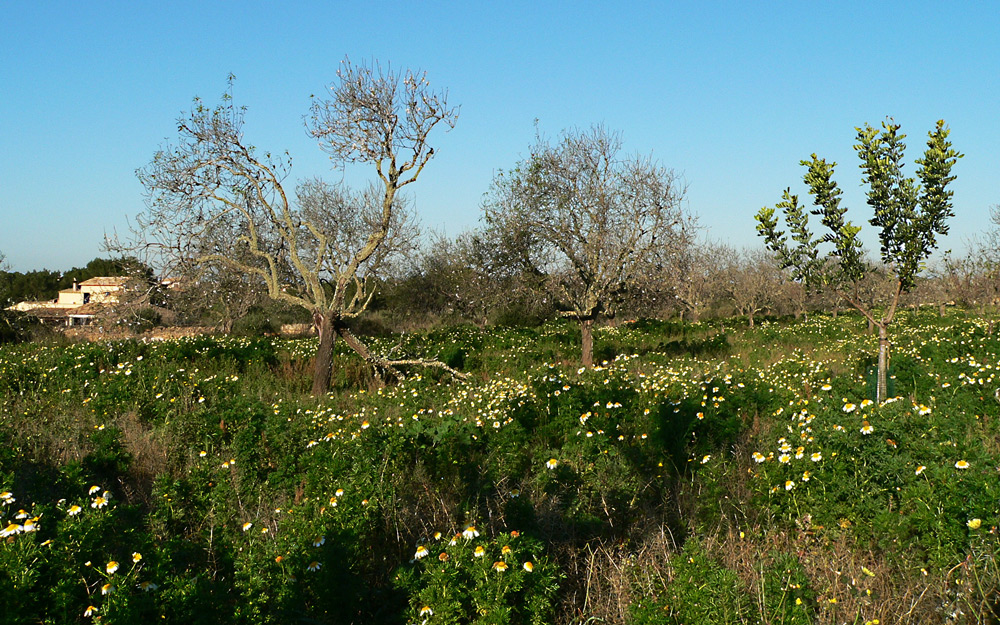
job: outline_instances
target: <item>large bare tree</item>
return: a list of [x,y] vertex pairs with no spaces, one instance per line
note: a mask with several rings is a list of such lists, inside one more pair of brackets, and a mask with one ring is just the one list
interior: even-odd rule
[[326,96],[315,98],[306,121],[307,130],[338,166],[356,163],[373,167],[378,179],[361,193],[313,180],[302,183],[295,201],[284,188],[291,169],[291,156],[261,152],[243,137],[245,109],[234,105],[230,89],[216,108],[208,108],[197,98],[192,111],[178,121],[178,142],[164,146],[138,175],[148,194],[147,209],[138,219],[136,247],[156,249],[163,264],[183,269],[212,264],[259,280],[271,297],[309,310],[320,335],[312,387],[313,395],[325,393],[330,385],[334,340],[339,335],[373,367],[379,380],[400,375],[397,366],[410,363],[428,364],[418,360],[391,360],[373,353],[349,331],[346,321],[364,311],[373,296],[373,277],[399,241],[405,241],[411,224],[398,192],[416,180],[434,154],[428,138],[436,126],[454,127],[458,109],[448,106],[446,91],[433,91],[423,73],[393,70],[378,64],[354,64],[345,58]]
[[555,145],[539,135],[531,149],[531,157],[509,171],[497,174],[483,206],[487,223],[520,241],[534,271],[547,276],[550,290],[562,306],[561,315],[579,321],[582,333],[582,360],[585,367],[593,366],[592,325],[598,315],[613,313],[617,298],[647,273],[666,248],[676,244],[675,236],[688,218],[683,207],[685,188],[676,174],[647,157],[621,155],[621,136],[597,125],[588,130],[565,132]]

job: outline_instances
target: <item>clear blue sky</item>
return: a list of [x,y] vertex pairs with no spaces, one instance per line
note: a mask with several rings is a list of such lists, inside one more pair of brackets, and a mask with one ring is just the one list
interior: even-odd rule
[[455,234],[478,223],[481,198],[497,169],[508,168],[522,158],[533,139],[535,118],[546,135],[599,122],[622,132],[628,151],[649,154],[685,176],[689,203],[711,238],[740,246],[757,244],[752,216],[761,206],[774,204],[788,185],[805,195],[798,162],[814,152],[840,164],[837,175],[855,224],[869,219],[852,144],[856,126],[894,116],[909,136],[908,164],[917,158],[936,119],[947,120],[954,145],[966,155],[955,168],[955,220],[941,248],[963,250],[967,237],[986,227],[989,208],[1000,200],[996,174],[1000,165],[1000,10],[989,2],[631,2],[327,2],[11,2],[0,5],[0,245],[14,270],[67,269],[101,255],[104,232],[123,231],[143,206],[143,191],[133,172],[146,164],[163,141],[176,135],[175,121],[197,95],[213,105],[225,89],[227,74],[236,74],[235,101],[248,107],[246,135],[258,147],[293,154],[293,178],[341,176],[303,131],[310,94],[323,92],[345,54],[357,61],[376,59],[426,71],[433,86],[445,87],[462,112],[454,131],[434,137],[436,156],[411,191],[425,228]]

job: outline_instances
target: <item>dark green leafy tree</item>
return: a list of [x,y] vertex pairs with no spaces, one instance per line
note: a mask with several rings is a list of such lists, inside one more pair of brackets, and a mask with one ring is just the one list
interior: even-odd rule
[[[885,399],[889,344],[888,335],[901,295],[912,289],[922,264],[937,246],[937,237],[948,233],[947,219],[952,216],[952,192],[947,186],[955,179],[950,170],[962,155],[952,148],[946,123],[941,119],[928,134],[927,147],[922,158],[915,161],[918,167],[915,178],[903,174],[904,137],[890,117],[877,129],[867,125],[857,129],[857,143],[854,147],[861,159],[862,183],[868,186],[867,203],[875,213],[868,223],[879,229],[880,261],[891,276],[888,304],[879,313],[861,297],[859,290],[864,278],[875,269],[866,259],[858,234],[862,230],[846,218],[847,209],[841,205],[841,190],[833,178],[835,164],[813,155],[800,163],[808,168],[804,178],[815,207],[808,212],[788,188],[774,208],[763,207],[755,216],[758,231],[783,267],[791,270],[793,278],[812,290],[829,289],[864,315],[879,332],[877,399]],[[809,213],[819,217],[827,233],[815,238],[808,225]],[[789,233],[779,229],[778,209],[784,214]],[[820,249],[825,244],[832,246],[825,254]]]
[[6,271],[8,267],[4,254],[0,251],[0,344],[19,341],[26,336],[25,315],[14,310],[7,310],[16,301],[12,296],[10,273]]

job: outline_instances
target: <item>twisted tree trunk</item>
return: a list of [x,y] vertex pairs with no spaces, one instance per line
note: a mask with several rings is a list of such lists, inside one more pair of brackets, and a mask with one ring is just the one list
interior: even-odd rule
[[592,330],[593,318],[580,319],[582,339],[582,363],[585,368],[589,369],[593,367],[593,337]]
[[329,312],[325,314],[313,312],[313,323],[318,332],[319,340],[314,367],[312,389],[311,394],[316,397],[327,393],[331,384],[333,352],[336,336],[333,324],[332,316]]

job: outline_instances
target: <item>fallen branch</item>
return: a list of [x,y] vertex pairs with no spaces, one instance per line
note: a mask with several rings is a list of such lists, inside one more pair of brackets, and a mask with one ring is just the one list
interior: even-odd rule
[[449,373],[459,379],[465,380],[469,379],[469,375],[455,369],[440,361],[428,359],[403,359],[399,360],[385,360],[380,363],[390,367],[403,366],[419,366],[436,368],[441,369]]

